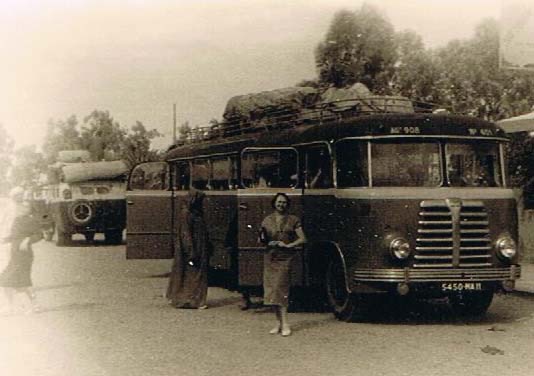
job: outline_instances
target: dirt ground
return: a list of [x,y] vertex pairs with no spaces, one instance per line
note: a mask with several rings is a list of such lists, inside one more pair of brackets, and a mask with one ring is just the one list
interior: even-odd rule
[[[497,297],[485,319],[466,321],[456,318],[443,306],[424,307],[415,313],[402,314],[392,313],[376,321],[349,324],[337,321],[329,312],[294,312],[289,315],[295,332],[288,338],[267,334],[274,322],[274,315],[265,309],[239,310],[239,294],[211,287],[208,298],[209,310],[177,310],[168,306],[162,296],[167,280],[160,276],[169,270],[171,260],[134,261],[125,259],[123,246],[82,246],[57,248],[51,243],[42,242],[37,245],[33,277],[42,313],[26,315],[16,314],[0,316],[0,375],[48,376],[167,375],[334,375],[338,376],[353,375],[531,375],[534,368],[532,353],[534,346],[534,298],[527,296],[506,295]],[[0,256],[5,261],[5,251]]]

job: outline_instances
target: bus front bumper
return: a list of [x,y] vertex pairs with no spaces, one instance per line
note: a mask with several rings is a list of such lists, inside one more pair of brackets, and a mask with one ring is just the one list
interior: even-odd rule
[[379,290],[383,290],[386,286],[390,287],[395,286],[398,293],[402,295],[407,294],[414,286],[419,290],[426,285],[432,286],[441,285],[440,289],[444,291],[451,286],[459,286],[459,288],[484,286],[500,284],[504,290],[510,291],[514,289],[516,279],[520,278],[521,274],[521,267],[518,265],[510,265],[512,266],[497,268],[471,269],[465,268],[447,269],[433,268],[417,269],[413,268],[393,269],[357,269],[353,270],[351,285],[349,288],[351,292],[362,292],[362,286],[370,287],[373,286]]

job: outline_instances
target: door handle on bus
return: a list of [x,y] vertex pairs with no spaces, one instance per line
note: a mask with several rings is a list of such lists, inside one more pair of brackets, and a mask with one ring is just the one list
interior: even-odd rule
[[244,203],[240,203],[239,205],[239,209],[242,210],[248,210],[248,204]]
[[127,200],[127,205],[132,205],[135,203],[133,201],[129,200]]

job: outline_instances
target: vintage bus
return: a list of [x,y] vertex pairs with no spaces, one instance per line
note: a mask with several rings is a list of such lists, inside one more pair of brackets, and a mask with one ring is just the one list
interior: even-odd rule
[[199,139],[170,148],[164,162],[137,165],[131,172],[127,194],[127,258],[169,258],[173,256],[175,222],[188,190],[195,187],[207,193],[204,210],[215,252],[211,260],[214,281],[238,289],[261,287],[263,246],[258,242],[259,227],[264,217],[272,211],[270,200],[276,192],[285,192],[291,198],[291,212],[301,218],[308,241],[295,257],[291,274],[291,285],[325,292],[326,299],[337,318],[348,321],[358,318],[378,296],[402,296],[446,298],[458,314],[484,314],[497,290],[513,290],[515,280],[520,277],[516,205],[512,190],[507,186],[504,132],[493,123],[471,117],[441,113],[396,111],[395,106],[380,106],[371,111],[323,111],[305,121],[294,116],[257,127],[249,126],[226,129],[199,130]]

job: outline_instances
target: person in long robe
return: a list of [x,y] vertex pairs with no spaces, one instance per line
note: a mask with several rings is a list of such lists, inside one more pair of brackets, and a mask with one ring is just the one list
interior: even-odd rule
[[42,234],[40,222],[32,216],[29,207],[24,204],[23,199],[24,189],[17,187],[10,192],[10,197],[13,202],[10,218],[6,220],[3,224],[6,228],[3,235],[3,242],[8,243],[10,251],[10,258],[7,265],[0,275],[0,287],[2,287],[9,306],[5,311],[8,312],[13,312],[15,308],[14,299],[16,293],[21,293],[27,297],[29,304],[28,312],[35,312],[39,310],[36,304],[35,295],[32,286],[31,272],[34,258],[32,244],[38,241],[42,238]]
[[264,256],[263,284],[264,290],[264,305],[273,305],[278,321],[275,327],[270,330],[270,334],[280,334],[288,337],[291,333],[287,311],[289,299],[290,279],[290,264],[296,253],[296,249],[307,241],[299,218],[293,215],[288,214],[290,203],[289,197],[283,193],[277,193],[273,198],[271,203],[275,211],[266,217],[261,224],[260,241],[266,245],[266,252]]
[[202,203],[205,196],[201,191],[191,190],[188,195],[188,202],[185,208],[181,212],[178,218],[174,260],[171,272],[166,296],[172,306],[179,308],[194,308],[203,309],[207,308],[208,273],[210,253],[212,249],[206,224],[203,217]]

